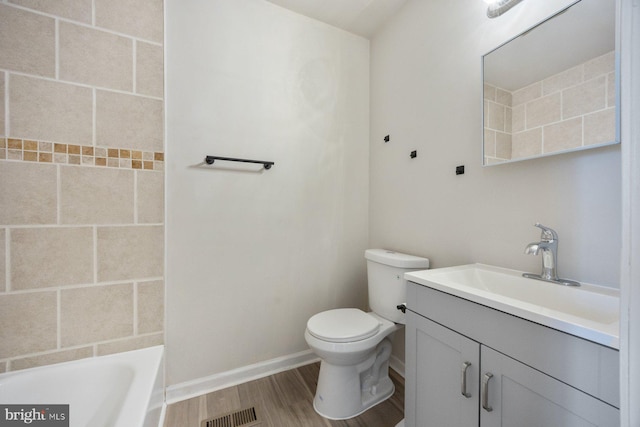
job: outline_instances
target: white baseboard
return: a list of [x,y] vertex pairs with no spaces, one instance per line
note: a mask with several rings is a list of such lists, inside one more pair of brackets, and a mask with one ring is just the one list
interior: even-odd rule
[[[228,371],[170,386],[166,390],[166,403],[170,404],[254,380],[316,362],[321,360],[310,350],[297,353],[265,361]],[[392,354],[389,361],[390,367],[403,377],[405,376],[405,363]]]
[[311,350],[301,352],[265,361],[224,372],[170,386],[166,388],[166,403],[170,404],[240,384],[312,363],[316,362],[320,360]]
[[393,369],[404,378],[405,376],[405,363],[396,356],[395,355],[391,355],[389,362],[389,366]]

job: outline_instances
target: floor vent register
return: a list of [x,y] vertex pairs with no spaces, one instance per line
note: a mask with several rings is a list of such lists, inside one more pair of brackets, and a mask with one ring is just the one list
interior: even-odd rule
[[251,408],[242,409],[238,411],[214,418],[206,419],[201,422],[201,427],[248,427],[262,425],[258,417],[255,407],[249,407]]

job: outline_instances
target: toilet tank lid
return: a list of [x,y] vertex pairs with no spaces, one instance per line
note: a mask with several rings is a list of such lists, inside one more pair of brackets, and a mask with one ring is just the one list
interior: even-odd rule
[[429,259],[388,250],[382,249],[369,249],[365,251],[365,258],[371,261],[390,266],[402,268],[407,268],[418,269],[423,268],[425,269],[429,267]]

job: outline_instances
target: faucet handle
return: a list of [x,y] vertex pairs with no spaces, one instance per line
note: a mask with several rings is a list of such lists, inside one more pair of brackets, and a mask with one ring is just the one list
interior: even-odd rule
[[539,228],[542,230],[541,239],[546,241],[557,240],[558,240],[558,235],[555,230],[554,230],[539,223],[535,223],[534,226]]

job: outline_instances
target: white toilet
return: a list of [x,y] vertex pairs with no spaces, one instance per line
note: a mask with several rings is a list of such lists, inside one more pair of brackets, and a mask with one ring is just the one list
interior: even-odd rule
[[405,314],[397,309],[398,305],[406,302],[406,282],[403,276],[405,272],[429,268],[428,259],[381,249],[370,249],[365,251],[367,262],[369,304],[372,312],[366,313],[358,309],[352,308],[328,310],[314,315],[308,321],[304,337],[309,346],[321,359],[321,364],[314,404],[315,411],[326,418],[336,420],[352,418],[390,397],[394,391],[394,386],[388,375],[388,363],[392,348],[391,336],[405,321]]

